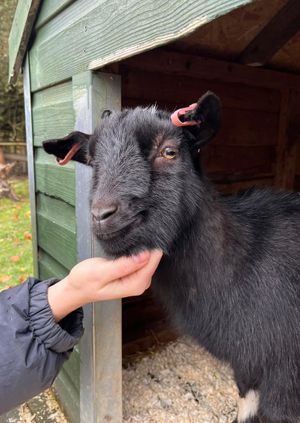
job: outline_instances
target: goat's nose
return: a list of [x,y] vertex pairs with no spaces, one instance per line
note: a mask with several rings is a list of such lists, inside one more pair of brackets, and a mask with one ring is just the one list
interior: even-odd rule
[[118,205],[116,204],[112,204],[110,205],[105,207],[99,208],[92,208],[92,211],[91,211],[93,219],[94,219],[99,222],[103,222],[107,220],[110,217],[115,214],[118,209]]

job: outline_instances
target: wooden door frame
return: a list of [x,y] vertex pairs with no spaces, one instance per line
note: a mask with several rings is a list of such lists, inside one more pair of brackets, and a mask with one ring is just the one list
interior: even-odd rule
[[[116,300],[87,305],[84,309],[84,322],[85,332],[80,344],[80,423],[98,423],[103,422],[122,423],[122,333],[121,300]],[[100,121],[101,115],[104,109],[121,110],[121,83],[120,76],[104,73],[97,73],[89,71],[73,76],[73,102],[75,114],[75,129],[87,133],[91,133]],[[92,169],[88,166],[76,162],[76,211],[78,260],[83,260],[89,257],[103,257],[104,253],[99,243],[92,233],[90,222],[89,189],[92,173]]]

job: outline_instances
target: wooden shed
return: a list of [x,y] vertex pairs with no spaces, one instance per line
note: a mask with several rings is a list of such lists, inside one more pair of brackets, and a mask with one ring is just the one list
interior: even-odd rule
[[[35,266],[35,274],[42,278],[52,276],[63,277],[77,261],[102,252],[90,231],[87,187],[90,179],[90,169],[84,165],[71,163],[64,167],[58,167],[50,156],[44,153],[41,147],[42,140],[63,136],[75,129],[90,133],[96,125],[103,110],[156,103],[159,107],[172,109],[192,103],[208,89],[218,94],[223,102],[223,126],[215,141],[203,152],[203,160],[211,178],[222,192],[228,193],[254,186],[274,186],[289,189],[300,189],[300,36],[300,0],[189,0],[178,2],[167,0],[19,0],[9,40],[10,82],[15,82],[19,71],[23,68],[27,139]],[[108,302],[85,307],[85,336],[60,374],[55,385],[59,399],[72,423],[122,422],[121,364],[122,352],[128,354],[151,345],[156,340],[166,340],[173,336],[159,307],[152,298],[151,292],[138,299]]]

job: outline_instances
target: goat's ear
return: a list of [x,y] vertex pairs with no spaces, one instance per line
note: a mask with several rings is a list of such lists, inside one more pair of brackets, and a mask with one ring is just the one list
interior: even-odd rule
[[107,109],[105,110],[104,110],[101,116],[101,119],[103,119],[110,116],[112,113],[112,111]]
[[207,91],[198,101],[195,108],[189,111],[179,118],[183,122],[194,121],[194,125],[184,127],[183,130],[191,135],[194,141],[194,145],[198,148],[203,146],[213,138],[219,130],[221,122],[221,103],[218,97],[214,93]]
[[89,156],[89,143],[91,136],[81,132],[75,131],[63,138],[47,140],[43,142],[43,148],[48,154],[52,154],[56,157],[59,164],[63,165],[67,164],[70,160],[74,160],[86,164],[91,164],[91,159]]

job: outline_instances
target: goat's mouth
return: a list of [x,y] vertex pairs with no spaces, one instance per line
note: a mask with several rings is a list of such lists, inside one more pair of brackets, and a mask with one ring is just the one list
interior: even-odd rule
[[126,236],[131,231],[142,223],[143,219],[143,215],[142,214],[138,214],[135,218],[128,223],[128,222],[121,227],[116,230],[107,231],[103,231],[100,227],[95,225],[93,229],[93,230],[95,234],[99,240],[110,240]]

